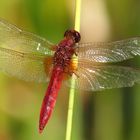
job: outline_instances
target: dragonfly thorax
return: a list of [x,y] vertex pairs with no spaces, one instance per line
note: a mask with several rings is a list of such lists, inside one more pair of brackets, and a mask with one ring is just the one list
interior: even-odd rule
[[66,39],[68,38],[66,38],[60,42],[57,47],[56,51],[54,55],[53,61],[55,66],[61,66],[64,70],[68,65],[69,67],[70,61],[72,57],[75,52],[75,47],[74,49],[75,42],[70,38]]

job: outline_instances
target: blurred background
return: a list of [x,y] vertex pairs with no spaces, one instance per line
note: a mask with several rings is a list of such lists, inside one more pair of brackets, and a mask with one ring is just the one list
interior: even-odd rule
[[[127,88],[107,90],[103,92],[87,93],[76,91],[73,126],[72,133],[72,140],[140,140],[140,86],[136,85],[131,88]],[[49,122],[42,135],[38,134],[38,123],[40,106],[47,86],[47,84],[41,84],[25,82],[12,77],[7,76],[0,72],[0,140],[54,140],[58,139],[63,140],[65,139],[66,124],[69,89],[62,89],[59,94],[55,109]],[[0,17],[1,17],[23,29],[37,34],[46,38],[53,43],[58,43],[63,38],[63,34],[66,29],[73,28],[74,26],[75,0],[66,0],[68,1],[60,0],[59,1],[49,0],[0,0]],[[81,25],[82,42],[85,42],[117,40],[140,35],[140,1],[136,0],[119,0],[115,1],[109,0],[82,0]],[[140,59],[137,58],[132,61],[131,60],[124,64],[136,66],[140,66]]]

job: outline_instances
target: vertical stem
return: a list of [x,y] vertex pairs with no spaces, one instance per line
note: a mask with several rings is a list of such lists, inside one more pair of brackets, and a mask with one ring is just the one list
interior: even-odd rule
[[75,19],[75,30],[79,31],[80,33],[80,24],[81,10],[81,1],[83,0],[76,0],[76,6]]
[[[71,82],[71,86],[69,96],[69,102],[68,109],[67,122],[66,135],[66,139],[64,140],[69,140],[71,139],[72,125],[73,114],[74,100],[75,91],[73,87],[75,87],[75,81],[76,83],[75,78],[76,78],[74,74],[72,76]],[[76,4],[75,17],[75,30],[80,31],[80,20],[81,4],[81,0],[76,0]],[[78,59],[77,60],[78,62]]]

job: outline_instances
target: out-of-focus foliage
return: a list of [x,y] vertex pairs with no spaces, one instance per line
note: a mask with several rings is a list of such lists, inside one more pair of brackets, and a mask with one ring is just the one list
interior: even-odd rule
[[[76,92],[75,106],[72,135],[72,140],[140,140],[140,134],[139,132],[140,128],[140,85],[137,85],[132,88],[128,88],[108,90],[104,92],[99,92],[88,94]],[[52,140],[61,139],[65,139],[66,120],[68,100],[68,89],[64,88],[60,91],[55,109],[51,118],[42,136],[38,132],[38,125],[39,111],[43,96],[45,92],[47,84],[28,83],[0,73],[0,140],[44,140],[48,139]],[[10,22],[27,31],[33,32],[39,35],[47,38],[50,42],[56,43],[63,38],[63,34],[65,30],[74,26],[74,1],[66,0],[68,1],[61,0],[57,1],[53,0],[0,0],[0,16]],[[134,36],[140,36],[140,20],[139,16],[140,2],[137,0],[119,0],[115,1],[109,0],[104,1],[94,0],[83,0],[82,7],[81,32],[83,41],[94,41],[117,40]],[[128,64],[140,66],[139,60],[137,59],[133,61],[124,64],[130,65]]]

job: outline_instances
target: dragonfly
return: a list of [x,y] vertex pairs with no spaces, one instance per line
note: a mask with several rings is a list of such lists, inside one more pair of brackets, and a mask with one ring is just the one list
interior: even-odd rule
[[135,37],[123,40],[111,42],[82,43],[79,43],[81,37],[79,32],[72,29],[65,32],[64,37],[59,43],[55,45],[43,38],[32,33],[27,32],[22,30],[2,19],[0,19],[0,70],[5,73],[9,75],[14,76],[18,78],[26,81],[45,82],[49,82],[42,104],[40,113],[39,126],[39,132],[41,133],[46,125],[51,115],[54,108],[59,90],[62,84],[69,87],[70,85],[71,75],[75,73],[75,84],[74,88],[92,92],[97,91],[101,91],[107,89],[126,87],[131,87],[136,83],[140,83],[140,70],[130,67],[114,65],[115,62],[120,62],[125,60],[134,58],[135,56],[140,55],[140,37]]

